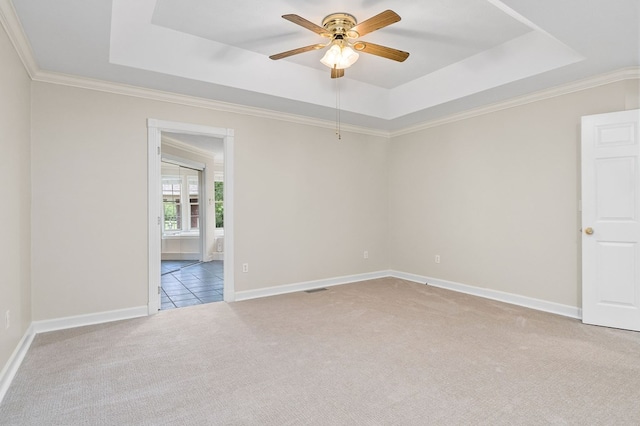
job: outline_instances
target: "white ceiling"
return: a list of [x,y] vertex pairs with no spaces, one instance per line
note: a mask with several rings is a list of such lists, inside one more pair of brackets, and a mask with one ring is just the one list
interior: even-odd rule
[[[212,0],[13,0],[13,5],[41,70],[115,82],[333,121],[336,107],[336,83],[339,87],[343,123],[391,131],[458,112],[611,71],[640,66],[640,0],[393,0],[325,1],[299,0],[235,0],[231,2]],[[365,36],[363,40],[411,52],[403,64],[363,53],[343,79],[331,80],[328,69],[318,62],[324,51],[312,51],[277,61],[269,60],[268,55],[324,41],[319,36],[280,17],[291,12],[318,24],[330,13],[347,12],[362,21],[387,9],[393,9],[403,20]]]

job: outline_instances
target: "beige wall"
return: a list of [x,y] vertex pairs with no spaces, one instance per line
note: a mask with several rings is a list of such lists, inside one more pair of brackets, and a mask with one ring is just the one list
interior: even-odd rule
[[[383,138],[345,133],[341,141],[337,141],[332,130],[75,88],[33,82],[32,140],[33,148],[33,320],[40,320],[147,305],[147,138],[146,119],[151,118],[235,129],[235,289],[239,291],[387,269],[387,254],[385,250],[387,214],[386,205],[387,183],[386,168],[388,141]],[[250,273],[241,273],[241,264],[250,263]],[[363,250],[369,250],[369,260],[363,260]]]
[[[0,370],[4,366],[31,322],[30,233],[30,188],[31,184],[30,169],[30,79],[8,38],[2,26],[0,26],[0,170],[4,178],[2,186],[2,208],[0,208],[0,222],[2,226],[0,250]],[[10,310],[10,327],[5,329],[5,313]]]
[[[637,107],[628,103],[638,92],[638,81],[627,81],[587,90],[436,127],[392,139],[389,154],[389,231],[390,263],[392,269],[434,278],[526,296],[578,307],[581,303],[579,275],[580,219],[578,210],[580,161],[580,116]],[[436,254],[442,256],[440,265],[433,262]]]
[[[343,133],[342,140],[337,140],[332,130],[258,120],[259,127],[236,133],[236,263],[237,291],[382,270],[388,268],[386,246],[387,208],[385,198],[387,191],[386,165],[388,141],[382,138]],[[250,263],[249,275],[237,271],[243,262]],[[369,250],[369,260],[362,259],[364,250]]]
[[[153,118],[235,129],[236,291],[240,291],[394,268],[398,270],[575,306],[580,306],[578,228],[579,116],[623,109],[638,83],[621,82],[433,128],[391,140],[349,133],[338,142],[332,130],[44,83],[33,83],[33,252],[34,320],[47,319],[147,305],[146,241],[146,118]],[[250,273],[241,273],[241,263],[250,263]],[[433,263],[434,253],[442,256],[442,264]],[[369,250],[369,260],[363,260],[362,251]]]

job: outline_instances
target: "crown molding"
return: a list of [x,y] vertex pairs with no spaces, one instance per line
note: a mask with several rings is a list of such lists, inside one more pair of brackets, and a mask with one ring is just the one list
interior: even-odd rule
[[[276,120],[325,128],[335,129],[336,123],[332,121],[324,120],[260,108],[246,106],[196,97],[134,86],[52,72],[40,70],[31,78],[35,81],[68,86],[99,91],[116,94],[153,100],[213,110]],[[341,130],[356,133],[388,138],[390,132],[346,124],[341,124]]]
[[[35,81],[63,85],[177,104],[269,119],[330,129],[335,129],[335,122],[269,110],[161,91],[134,86],[38,70],[31,78]],[[392,132],[344,124],[340,125],[343,131],[386,138],[391,138],[421,131],[430,128],[503,110],[616,82],[633,79],[640,79],[640,67],[630,67],[580,80],[540,91],[425,122]]]
[[640,79],[640,67],[630,67],[599,75],[586,78],[562,85],[506,100],[459,113],[428,121],[396,131],[390,133],[391,138],[416,132],[430,128],[491,113],[572,93],[583,90],[594,88],[600,86],[625,80]]
[[38,70],[30,44],[24,32],[13,5],[10,0],[0,0],[0,23],[4,28],[20,59],[25,67],[27,72],[32,79]]
[[[158,101],[219,111],[330,129],[336,129],[336,122],[258,108],[195,97],[129,85],[41,70],[35,62],[33,52],[20,23],[11,0],[0,0],[0,23],[4,28],[32,80],[40,82],[62,85]],[[383,130],[345,124],[341,124],[342,131],[386,138],[391,138],[466,119],[559,96],[624,80],[640,79],[640,67],[631,67],[579,80],[563,85],[443,117],[391,132]]]

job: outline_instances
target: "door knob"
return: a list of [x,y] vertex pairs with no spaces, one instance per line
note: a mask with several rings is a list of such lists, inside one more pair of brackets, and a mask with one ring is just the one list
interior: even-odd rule
[[593,228],[589,227],[588,226],[585,230],[585,233],[588,235],[592,235],[594,232]]

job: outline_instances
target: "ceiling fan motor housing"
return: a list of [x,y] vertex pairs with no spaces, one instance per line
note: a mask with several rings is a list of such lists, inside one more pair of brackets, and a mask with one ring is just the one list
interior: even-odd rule
[[356,38],[360,35],[355,31],[350,30],[357,25],[357,19],[352,15],[345,13],[334,13],[325,17],[322,22],[322,26],[326,29],[328,33],[327,35],[334,38],[339,35],[349,38]]

